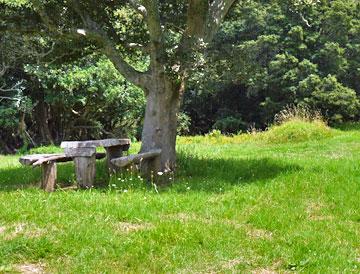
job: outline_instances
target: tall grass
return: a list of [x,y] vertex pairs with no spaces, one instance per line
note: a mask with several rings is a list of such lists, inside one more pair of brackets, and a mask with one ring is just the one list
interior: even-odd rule
[[313,110],[306,107],[290,106],[287,107],[276,115],[273,124],[263,131],[252,129],[249,132],[231,136],[222,135],[220,131],[213,131],[203,137],[196,136],[194,137],[187,137],[180,139],[180,143],[189,143],[206,142],[214,144],[221,143],[240,143],[253,142],[265,144],[270,144],[293,143],[309,141],[316,141],[335,136],[337,131],[329,127],[319,111]]
[[320,111],[312,109],[306,106],[301,105],[301,106],[292,105],[288,105],[281,111],[275,115],[274,120],[274,124],[280,125],[285,123],[289,121],[297,121],[295,120],[306,122],[315,122],[313,121],[321,122],[325,124],[326,124],[324,117],[322,116]]

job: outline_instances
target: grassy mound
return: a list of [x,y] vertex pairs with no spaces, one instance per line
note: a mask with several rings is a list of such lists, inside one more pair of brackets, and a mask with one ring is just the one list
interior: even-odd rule
[[302,142],[305,141],[319,140],[330,137],[334,136],[335,131],[326,125],[326,123],[320,120],[308,121],[301,119],[292,119],[287,121],[286,121],[281,124],[272,126],[266,131],[255,135],[255,138],[270,143]]
[[257,131],[230,136],[222,135],[220,132],[214,131],[204,136],[200,136],[184,137],[178,138],[178,144],[202,143],[215,144],[238,144],[250,142],[259,142],[272,144],[283,143],[293,143],[309,141],[320,140],[334,136],[338,131],[327,126],[327,125],[324,121],[319,119],[311,120],[307,120],[303,118],[292,118],[277,124],[274,124],[265,131]]

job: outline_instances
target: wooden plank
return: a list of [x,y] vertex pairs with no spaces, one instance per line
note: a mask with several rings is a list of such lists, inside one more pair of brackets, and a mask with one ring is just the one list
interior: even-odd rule
[[65,157],[65,154],[32,154],[34,155],[30,155],[22,156],[19,160],[19,162],[24,165],[31,165],[37,161],[41,159],[47,158],[50,157],[57,157],[58,159],[62,159],[60,158]]
[[[74,157],[69,157],[64,154],[34,154],[32,155],[28,155],[20,157],[19,162],[23,165],[31,165],[36,166],[40,165],[49,161],[60,162],[65,162],[72,161]],[[102,159],[106,157],[106,153],[96,153],[96,159]]]
[[[66,157],[58,159],[57,158],[56,162],[66,162],[73,161],[73,157]],[[102,159],[106,157],[106,153],[99,153],[99,152],[95,154],[96,156],[97,161],[98,159]]]
[[93,156],[89,157],[75,157],[74,159],[76,176],[78,185],[81,188],[91,188],[93,185],[95,180],[96,170],[96,162],[95,153]]
[[131,155],[123,157],[117,158],[111,160],[112,164],[113,164],[118,167],[124,167],[134,163],[140,163],[142,160],[154,158],[160,155],[161,153],[161,149],[157,149],[157,150],[150,151],[148,152]]
[[64,152],[67,157],[89,157],[93,156],[96,152],[96,148],[94,147],[80,147],[78,148],[64,148]]
[[55,189],[56,180],[57,176],[57,167],[55,162],[49,162],[47,163],[42,165],[43,171],[42,177],[41,188],[47,192],[53,192]]
[[93,147],[101,147],[99,146],[108,147],[122,145],[128,145],[131,143],[130,139],[104,139],[103,140],[99,140],[79,141],[65,141],[61,143],[61,148],[74,148]]
[[65,154],[61,154],[57,155],[52,155],[45,157],[40,158],[31,165],[34,166],[38,166],[47,163],[52,162],[56,162],[58,160],[65,160],[70,161],[73,159],[69,157],[68,156],[67,158]]
[[[100,140],[101,144],[101,146],[105,147],[120,146],[129,147],[131,143],[131,140],[129,139],[103,139],[105,140]],[[124,150],[126,150],[125,148]]]

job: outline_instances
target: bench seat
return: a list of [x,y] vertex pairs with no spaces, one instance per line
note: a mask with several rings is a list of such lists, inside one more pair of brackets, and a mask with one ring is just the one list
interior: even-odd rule
[[[42,173],[41,188],[48,192],[54,191],[56,182],[57,174],[57,168],[56,163],[60,162],[64,162],[73,161],[73,157],[69,157],[62,153],[57,154],[35,154],[23,156],[18,160],[22,165],[33,166],[33,167],[40,166],[42,167]],[[106,153],[95,153],[96,159],[101,159],[106,157]]]

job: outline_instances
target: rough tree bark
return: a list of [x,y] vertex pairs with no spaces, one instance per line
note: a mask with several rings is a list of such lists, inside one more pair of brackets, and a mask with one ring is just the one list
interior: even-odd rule
[[177,114],[179,110],[180,102],[180,94],[177,86],[171,83],[165,76],[158,75],[153,77],[152,84],[147,87],[146,95],[147,102],[146,106],[145,117],[142,134],[142,141],[141,152],[147,152],[156,149],[161,149],[161,155],[153,160],[153,161],[142,163],[141,167],[144,174],[149,178],[150,172],[157,172],[162,171],[169,172],[175,170],[176,156],[176,151],[175,147],[176,143],[177,123]]
[[38,95],[38,100],[34,110],[34,114],[36,122],[39,128],[40,135],[39,138],[40,138],[39,143],[43,145],[47,145],[55,143],[54,142],[49,128],[48,117],[49,115],[47,107],[45,102],[43,93],[41,92],[42,93]]

